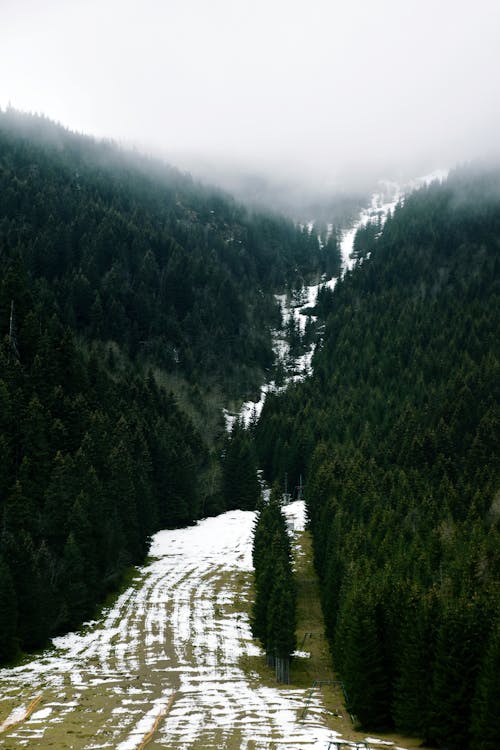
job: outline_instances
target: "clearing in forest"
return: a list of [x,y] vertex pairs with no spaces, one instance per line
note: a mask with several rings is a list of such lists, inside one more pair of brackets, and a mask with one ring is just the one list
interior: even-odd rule
[[[290,748],[327,749],[332,733],[334,714],[326,711],[321,691],[311,691],[305,655],[293,661],[298,684],[283,687],[273,684],[270,673],[262,680],[263,660],[250,632],[249,615],[252,578],[251,545],[255,513],[235,510],[184,529],[162,531],[154,536],[148,564],[137,570],[136,578],[99,621],[88,624],[82,631],[53,639],[53,647],[15,668],[0,670],[0,750],[14,750],[22,747],[61,750],[133,750],[161,748],[248,750]],[[285,510],[294,523],[297,538],[303,527],[303,503],[294,503]],[[314,646],[306,640],[304,649]],[[307,701],[307,713],[301,717]]]

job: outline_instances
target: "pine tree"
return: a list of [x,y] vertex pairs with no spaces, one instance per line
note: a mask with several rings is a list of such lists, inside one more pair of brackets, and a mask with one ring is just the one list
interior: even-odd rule
[[36,553],[32,537],[28,532],[21,530],[5,539],[4,555],[9,568],[16,571],[15,577],[12,577],[16,593],[18,620],[18,629],[17,634],[21,648],[28,650],[44,645],[48,634],[45,627],[45,605],[39,572],[36,562]]
[[375,597],[371,590],[372,583],[366,571],[353,580],[343,602],[336,629],[335,654],[339,657],[339,669],[346,688],[350,713],[354,714],[362,726],[369,726],[379,730],[385,729],[391,725],[390,704],[390,686],[384,656],[382,635],[378,626],[377,605]]
[[290,657],[296,646],[296,595],[292,569],[291,546],[280,504],[280,490],[276,487],[272,492],[269,502],[261,507],[254,531],[253,560],[255,571],[255,596],[252,615],[252,632],[260,641],[265,650],[268,664],[276,667],[276,675],[279,682],[289,682]]
[[428,730],[428,739],[433,742],[445,744],[452,750],[460,750],[468,741],[472,708],[470,686],[475,684],[486,623],[480,602],[476,600],[454,600],[443,607],[437,636],[435,661],[433,671],[433,682],[430,700],[430,712]]
[[89,593],[86,582],[86,575],[84,558],[72,534],[70,534],[66,542],[63,553],[61,572],[61,581],[64,581],[63,592],[63,604],[64,612],[62,619],[65,626],[71,628],[76,627],[89,613]]
[[17,631],[17,598],[10,571],[5,562],[0,557],[0,663],[4,663],[13,659],[16,655],[18,650]]
[[405,608],[402,627],[399,637],[397,676],[394,688],[393,715],[396,727],[401,731],[423,737],[427,732],[427,724],[430,707],[429,702],[431,687],[432,666],[434,659],[435,622],[437,617],[437,606],[436,597],[431,593],[426,596],[415,586],[411,598]]
[[45,501],[43,527],[43,535],[57,553],[62,553],[68,533],[69,523],[69,513],[77,494],[78,481],[74,474],[74,464],[71,456],[57,453],[52,462],[50,480],[45,493]]
[[491,634],[488,646],[483,657],[478,678],[472,713],[471,734],[471,747],[475,750],[496,750],[500,733],[500,714],[499,710],[500,702],[500,626],[496,626]]
[[271,593],[269,598],[268,609],[266,645],[266,651],[273,656],[276,667],[276,675],[278,682],[289,682],[289,673],[290,657],[296,647],[296,598],[293,579],[290,570],[286,563],[286,557],[280,556],[274,566]]
[[260,488],[257,475],[255,449],[249,433],[244,427],[242,421],[236,420],[231,431],[226,439],[222,463],[222,489],[225,505],[228,510],[238,508],[246,510],[255,510],[260,496]]

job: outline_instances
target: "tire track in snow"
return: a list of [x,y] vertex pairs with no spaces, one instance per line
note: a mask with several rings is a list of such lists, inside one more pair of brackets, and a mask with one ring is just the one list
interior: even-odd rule
[[[89,624],[84,631],[53,639],[54,647],[18,668],[0,670],[0,723],[17,707],[28,704],[34,695],[43,694],[43,707],[24,722],[0,735],[0,750],[12,750],[23,747],[86,750],[105,748],[136,750],[150,731],[155,730],[148,747],[183,748],[239,748],[251,750],[270,747],[322,747],[330,734],[317,720],[321,707],[319,703],[309,709],[307,725],[298,724],[297,716],[304,704],[306,690],[263,687],[256,674],[245,672],[240,665],[241,657],[260,653],[252,639],[247,611],[251,574],[251,542],[254,514],[236,510],[185,529],[159,532],[154,538],[150,552],[153,561],[138,571],[139,580],[123,593],[98,622]],[[176,697],[167,713],[162,715],[174,692]]]

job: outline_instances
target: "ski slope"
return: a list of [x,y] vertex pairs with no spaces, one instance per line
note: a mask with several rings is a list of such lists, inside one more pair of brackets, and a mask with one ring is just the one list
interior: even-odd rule
[[[148,748],[230,748],[248,750],[263,748],[326,748],[333,733],[326,728],[320,693],[314,697],[304,722],[298,720],[309,691],[283,687],[265,687],[252,668],[252,660],[261,653],[251,636],[248,612],[251,581],[251,542],[255,513],[236,511],[201,521],[195,526],[156,533],[150,551],[151,563],[137,570],[136,579],[99,621],[90,623],[82,631],[53,639],[53,647],[19,667],[0,670],[0,748],[100,749],[137,750],[149,736]],[[303,503],[293,503],[287,511],[296,531],[303,526]],[[28,708],[37,700],[35,708],[27,716]]]

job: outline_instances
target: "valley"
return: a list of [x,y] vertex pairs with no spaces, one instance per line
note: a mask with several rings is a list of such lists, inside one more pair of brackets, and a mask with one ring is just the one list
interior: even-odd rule
[[[260,662],[259,650],[251,637],[249,623],[249,601],[251,586],[251,538],[255,513],[237,511],[201,521],[196,526],[155,534],[148,564],[137,569],[134,581],[99,621],[87,624],[82,630],[53,640],[53,647],[15,668],[0,671],[0,749],[26,748],[98,750],[106,748],[137,750],[152,730],[150,748],[240,748],[249,750],[273,747],[324,748],[330,735],[320,694],[309,703],[306,721],[298,721],[309,691],[305,688],[266,686],[253,666]],[[298,534],[303,525],[303,504],[295,503],[286,510]],[[40,699],[30,716],[16,724],[34,699]]]
[[[87,140],[39,117],[10,112],[0,113],[0,176],[3,211],[0,222],[0,317],[8,334],[0,341],[0,662],[0,732],[0,749],[142,750],[146,747],[243,750],[372,746],[415,747],[405,733],[450,750],[496,750],[494,665],[498,657],[498,279],[498,170],[456,169],[447,180],[443,170],[404,187],[386,182],[347,229],[256,213],[161,163],[149,163],[110,144]],[[301,616],[291,686],[277,686],[251,633],[252,537],[263,482],[276,494],[304,485],[309,525],[305,533],[303,501],[285,507],[293,533]],[[271,658],[288,659],[276,635],[294,603],[294,589],[268,565],[275,592],[258,635]],[[280,540],[270,531],[263,548],[285,550],[292,564],[285,527]],[[303,602],[314,591],[314,626]],[[347,718],[341,693],[349,694]],[[111,604],[92,616],[107,597]]]

